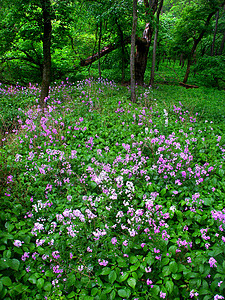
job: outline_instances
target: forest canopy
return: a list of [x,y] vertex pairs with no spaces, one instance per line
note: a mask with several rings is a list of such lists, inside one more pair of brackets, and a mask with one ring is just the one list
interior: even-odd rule
[[[3,0],[0,9],[1,24],[0,29],[1,42],[0,47],[0,82],[12,84],[18,82],[24,85],[33,82],[49,84],[58,80],[64,80],[69,77],[71,81],[80,80],[89,76],[98,77],[105,77],[119,81],[130,81],[130,48],[132,25],[132,10],[133,2],[129,0],[107,0],[85,1],[68,0],[64,1],[54,0],[39,0],[13,1]],[[187,84],[189,73],[194,73],[201,85],[202,84],[220,87],[224,85],[225,56],[224,52],[225,34],[225,0],[219,0],[160,0],[139,0],[137,4],[137,20],[135,66],[135,77],[138,84],[154,84],[154,71],[159,69],[161,63],[165,61],[179,61],[180,68],[186,68],[186,76],[179,81]]]

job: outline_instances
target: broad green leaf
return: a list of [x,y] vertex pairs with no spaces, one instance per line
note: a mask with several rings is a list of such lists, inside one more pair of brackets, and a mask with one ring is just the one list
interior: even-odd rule
[[44,279],[43,278],[39,278],[37,281],[37,285],[36,283],[37,287],[37,288],[41,289],[43,287],[44,283]]
[[128,272],[124,272],[119,278],[119,282],[123,282],[124,281],[128,278],[129,274]]
[[136,264],[131,266],[130,269],[131,272],[137,270],[139,268],[140,264],[139,260]]
[[155,285],[153,286],[155,287],[151,288],[151,293],[155,295],[158,295],[160,290],[159,286]]
[[76,281],[76,277],[75,274],[71,274],[68,276],[67,283],[69,287],[74,285]]
[[110,273],[111,269],[108,267],[104,267],[102,270],[101,275],[108,275]]
[[108,286],[104,289],[103,293],[104,291],[104,294],[106,294],[110,293],[113,288],[112,286]]
[[5,269],[9,267],[9,262],[8,264],[9,260],[5,258],[1,258],[0,261],[0,270],[1,270]]
[[131,256],[130,258],[130,262],[131,264],[135,264],[138,260],[139,259],[135,256]]
[[168,267],[170,266],[164,266],[162,270],[162,273],[164,277],[168,276],[171,272],[170,268]]
[[127,293],[125,289],[122,289],[118,290],[118,295],[123,298],[126,298],[127,297]]
[[68,299],[75,298],[75,292],[73,290],[67,297]]
[[37,280],[36,276],[33,274],[28,278],[28,282],[29,280],[32,284],[36,284]]
[[166,258],[162,259],[162,266],[164,266],[168,264],[170,260],[167,256]]
[[16,259],[11,259],[9,262],[9,264],[10,268],[16,271],[18,271],[20,265],[20,261]]
[[116,293],[114,289],[110,294],[110,300],[112,300],[116,297]]
[[172,281],[167,281],[165,285],[166,289],[169,293],[172,293],[173,292],[174,284]]
[[[94,296],[98,293],[98,288],[93,288],[91,291],[91,295]],[[71,296],[71,298],[72,298],[72,297]]]
[[136,279],[132,277],[127,280],[129,286],[130,286],[134,289],[136,285]]
[[171,263],[170,261],[169,268],[172,274],[173,272],[173,274],[177,273],[178,269],[178,266],[176,262],[174,261],[172,261]]
[[1,277],[1,281],[4,286],[11,286],[12,284],[12,282],[10,278],[8,277]]
[[44,285],[44,290],[48,292],[52,291],[51,290],[52,284],[50,282],[46,282]]
[[114,270],[110,272],[108,276],[109,282],[112,283],[116,280],[117,276],[116,272]]

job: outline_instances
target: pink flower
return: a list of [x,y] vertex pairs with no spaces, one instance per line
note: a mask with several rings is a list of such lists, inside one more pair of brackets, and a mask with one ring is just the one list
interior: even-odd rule
[[147,282],[146,280],[148,286],[149,284],[152,289],[153,287],[152,282],[153,284],[152,280],[148,279],[147,278]]
[[21,247],[23,242],[22,242],[19,240],[15,240],[14,242],[14,246],[19,247]]
[[166,293],[163,293],[161,290],[160,293],[160,298],[165,298],[166,297]]
[[116,236],[115,238],[114,236],[111,240],[111,241],[114,246],[117,242]]
[[213,266],[217,267],[216,263],[218,262],[216,261],[212,256],[209,260],[210,267],[215,267]]

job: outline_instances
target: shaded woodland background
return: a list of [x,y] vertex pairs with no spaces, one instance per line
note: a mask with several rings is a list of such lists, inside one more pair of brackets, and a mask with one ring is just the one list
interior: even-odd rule
[[[12,1],[3,0],[0,9],[1,24],[0,29],[0,57],[0,82],[7,84],[16,84],[26,85],[30,82],[42,83],[42,100],[47,96],[50,83],[68,78],[72,81],[81,80],[90,76],[95,78],[102,77],[121,82],[130,81],[130,44],[131,40],[133,1],[129,0],[112,0],[82,1],[70,0],[62,1],[44,0],[36,1],[30,0],[22,1]],[[225,68],[225,53],[224,49],[225,39],[225,0],[219,0],[161,0],[137,1],[137,25],[135,39],[135,81],[139,84],[153,85],[157,75],[162,68],[171,69],[175,80],[183,84],[212,86],[218,88],[224,88]],[[162,80],[165,84],[168,80]]]

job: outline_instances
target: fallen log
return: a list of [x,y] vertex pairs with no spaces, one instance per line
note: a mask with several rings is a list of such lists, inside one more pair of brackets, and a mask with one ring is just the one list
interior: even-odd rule
[[198,88],[200,87],[195,85],[191,85],[181,82],[179,82],[179,84],[187,89],[192,88],[190,89],[194,88]]

